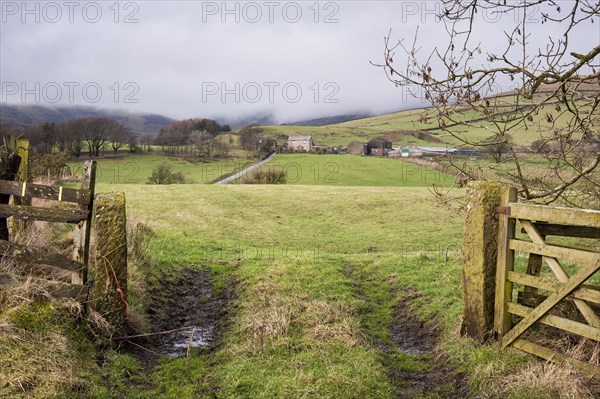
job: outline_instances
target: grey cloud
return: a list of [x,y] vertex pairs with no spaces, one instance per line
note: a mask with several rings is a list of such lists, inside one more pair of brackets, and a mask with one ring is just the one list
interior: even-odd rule
[[[316,16],[313,2],[297,2],[303,13],[297,24],[286,20],[280,10],[294,2],[280,2],[273,15],[274,21],[268,22],[268,9],[265,2],[257,2],[263,17],[257,23],[248,22],[255,14],[241,15],[239,24],[230,13],[224,16],[227,21],[222,24],[220,12],[215,15],[202,14],[210,7],[221,7],[222,2],[193,2],[142,1],[119,3],[119,23],[114,22],[113,2],[100,3],[104,16],[96,23],[91,23],[76,15],[74,24],[64,19],[56,23],[21,21],[20,16],[2,15],[7,20],[0,25],[0,81],[33,84],[76,82],[81,86],[93,82],[102,88],[102,97],[92,105],[158,113],[177,118],[224,116],[234,117],[242,114],[271,113],[281,122],[319,116],[360,111],[383,112],[422,105],[388,82],[382,70],[369,64],[383,60],[383,38],[391,28],[393,38],[411,40],[418,25],[424,53],[437,45],[443,45],[444,28],[434,15],[440,6],[433,2],[370,1],[320,2],[318,23],[313,22]],[[483,21],[481,33],[477,39],[497,47],[502,45],[502,24]],[[295,103],[281,91],[285,84],[299,85],[303,96]],[[236,83],[241,89],[222,98],[222,91],[208,97],[202,90],[214,84],[235,91]],[[249,101],[255,84],[264,89],[258,101]],[[247,7],[248,2],[228,2],[229,9]],[[74,104],[84,105],[88,102],[76,91]],[[267,85],[278,84],[271,102]],[[584,46],[595,40],[588,32],[582,41]],[[121,23],[127,15],[140,21],[136,23]],[[531,31],[539,30],[539,36],[548,33],[535,24]],[[322,23],[327,16],[339,22]],[[10,98],[8,102],[21,101],[18,95]],[[125,102],[127,96],[138,103]],[[62,104],[68,100],[63,92]]]

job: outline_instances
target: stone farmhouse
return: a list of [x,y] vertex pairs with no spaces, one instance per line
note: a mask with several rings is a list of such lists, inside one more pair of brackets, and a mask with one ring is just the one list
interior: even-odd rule
[[288,136],[287,147],[289,150],[300,151],[304,151],[309,152],[314,145],[313,141],[312,136]]

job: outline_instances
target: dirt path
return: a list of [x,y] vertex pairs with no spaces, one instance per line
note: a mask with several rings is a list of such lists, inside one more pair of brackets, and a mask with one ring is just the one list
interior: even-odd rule
[[[455,371],[449,363],[448,359],[438,347],[439,332],[433,323],[424,324],[418,317],[410,305],[412,301],[421,295],[415,290],[410,288],[402,287],[396,292],[405,294],[392,308],[393,317],[392,324],[388,326],[390,339],[384,342],[379,339],[374,340],[373,345],[381,352],[382,362],[386,369],[389,378],[396,389],[396,398],[401,399],[435,398],[454,399],[463,399],[468,397],[466,382],[463,376]],[[376,300],[369,297],[369,291],[383,288],[376,282],[376,277],[348,265],[345,273],[351,280],[356,291],[356,296],[366,301],[365,309],[368,313],[383,305]],[[414,369],[400,365],[397,360],[398,349],[411,360],[410,364],[419,366]]]
[[390,329],[393,343],[406,354],[419,356],[429,367],[424,371],[388,370],[388,373],[396,383],[400,385],[397,398],[409,399],[431,395],[434,391],[439,397],[460,399],[468,397],[464,377],[456,372],[449,363],[448,359],[438,348],[439,332],[434,326],[424,324],[417,316],[410,306],[410,302],[419,297],[419,293],[412,289],[406,288],[401,288],[406,294],[395,306],[393,312],[393,323]]

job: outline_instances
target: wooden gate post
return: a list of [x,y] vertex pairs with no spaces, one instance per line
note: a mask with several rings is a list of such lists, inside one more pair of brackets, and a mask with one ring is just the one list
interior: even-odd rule
[[[15,177],[15,181],[24,182],[31,182],[31,179],[29,175],[29,140],[22,137],[15,139],[15,147],[14,151],[16,156],[20,158],[21,162],[19,168]],[[27,224],[27,220],[21,220],[14,218],[12,228],[11,237],[17,237],[20,235],[25,234]],[[31,201],[27,197],[21,196],[14,196],[13,201],[15,205],[31,205]]]
[[466,189],[467,211],[464,236],[462,280],[463,294],[463,321],[461,329],[462,333],[479,341],[484,341],[492,336],[494,324],[494,309],[496,268],[498,245],[498,221],[496,217],[496,208],[501,205],[503,195],[507,189],[498,183],[477,181],[470,183]]
[[125,326],[127,311],[127,248],[125,200],[125,193],[104,193],[95,195],[93,211],[93,232],[95,245],[93,251],[93,284],[91,288],[91,297],[90,306],[97,311],[118,330]]
[[95,160],[85,162],[84,166],[81,189],[90,191],[91,200],[88,205],[81,205],[80,209],[89,211],[90,213],[87,219],[77,224],[74,231],[74,246],[73,259],[80,262],[84,265],[83,270],[72,274],[72,284],[87,285],[89,264],[89,252],[92,220],[93,216],[93,204],[95,193],[96,169],[97,165]]
[[[3,144],[2,158],[0,161],[0,179],[4,180],[13,181],[15,180],[21,166],[21,159],[20,154],[15,151],[15,140],[12,135],[2,136]],[[7,218],[0,218],[0,240],[4,240],[8,241],[11,235],[9,228]],[[10,195],[0,195],[0,204],[8,204],[10,200]]]

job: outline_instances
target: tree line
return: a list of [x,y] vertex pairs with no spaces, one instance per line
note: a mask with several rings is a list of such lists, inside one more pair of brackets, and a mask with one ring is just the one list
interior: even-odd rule
[[0,133],[4,135],[25,136],[30,140],[31,147],[36,154],[49,154],[55,152],[66,153],[79,158],[84,151],[84,143],[89,156],[97,157],[108,145],[115,154],[120,149],[127,146],[130,152],[134,152],[138,144],[139,138],[129,127],[108,117],[84,117],[60,123],[46,122],[42,124],[23,127],[0,124]]
[[162,129],[156,137],[151,136],[139,135],[131,130],[128,126],[108,117],[85,117],[59,123],[47,122],[42,124],[27,126],[15,126],[0,122],[0,135],[26,136],[30,141],[32,150],[37,154],[50,154],[54,152],[65,153],[75,157],[79,157],[86,152],[91,156],[98,157],[102,151],[109,149],[116,153],[122,148],[126,147],[131,152],[135,152],[141,145],[149,148],[152,144],[164,146],[192,146],[197,149],[199,155],[204,154],[210,157],[214,154],[221,154],[226,151],[224,143],[214,139],[218,134],[231,131],[230,125],[222,125],[213,120],[196,118],[176,122]]

